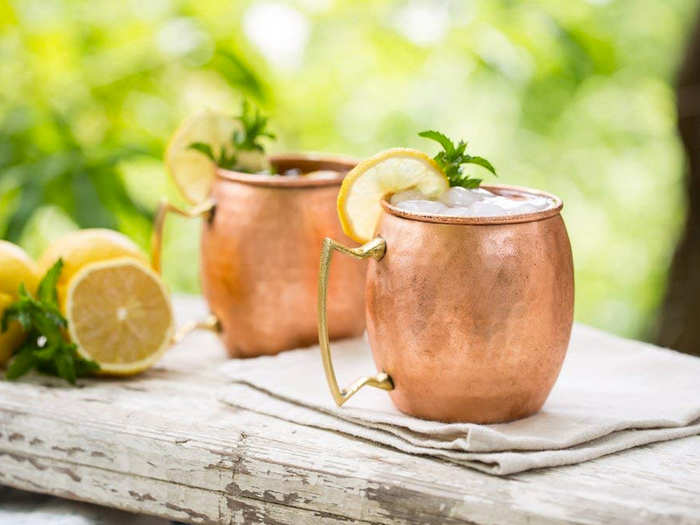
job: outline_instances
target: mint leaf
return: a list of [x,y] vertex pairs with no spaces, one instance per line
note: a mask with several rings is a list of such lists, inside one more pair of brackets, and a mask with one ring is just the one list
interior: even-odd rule
[[486,159],[482,157],[476,156],[469,156],[468,162],[470,163],[479,165],[490,171],[493,174],[497,176],[496,170],[490,162]]
[[268,117],[262,115],[258,109],[253,110],[248,101],[244,99],[242,103],[241,113],[238,117],[243,129],[234,131],[232,140],[236,150],[255,151],[264,152],[264,147],[258,140],[263,137],[275,139],[275,135],[267,130]]
[[25,347],[16,353],[6,372],[6,378],[9,380],[14,380],[22,376],[35,367],[38,361],[31,347]]
[[76,371],[73,357],[70,352],[63,351],[57,356],[55,360],[57,375],[72,384],[76,384]]
[[201,142],[194,142],[189,145],[188,148],[199,152],[205,155],[219,167],[226,169],[234,169],[237,162],[237,158],[235,153],[228,155],[225,147],[222,147],[219,157],[217,158],[212,148],[209,144]]
[[228,155],[225,147],[222,147],[218,161],[215,162],[220,168],[233,170],[237,168],[237,156],[234,152]]
[[434,159],[443,171],[448,179],[450,186],[459,186],[471,189],[478,188],[483,180],[475,178],[464,172],[463,167],[466,164],[476,164],[486,169],[495,175],[497,175],[496,171],[492,164],[485,158],[478,156],[473,156],[466,153],[467,142],[460,140],[456,147],[454,142],[441,132],[433,130],[429,130],[418,133],[419,136],[435,141],[441,145],[443,149],[435,155]]
[[[94,374],[100,370],[99,364],[97,362],[83,358],[77,359],[74,358],[74,364],[77,377],[82,377]],[[74,352],[77,353],[74,348]]]
[[202,142],[192,142],[187,148],[200,152],[206,156],[220,168],[241,171],[247,171],[244,166],[239,164],[237,152],[244,151],[255,151],[264,152],[265,148],[260,140],[264,138],[276,139],[275,135],[267,130],[268,118],[257,109],[253,109],[248,101],[244,99],[242,103],[241,113],[236,117],[242,128],[234,130],[231,136],[230,143],[222,145],[218,158],[212,145]]
[[32,295],[28,293],[25,286],[23,282],[19,284],[18,293],[18,294],[20,298],[27,299],[32,299]]
[[214,162],[218,162],[211,147],[209,144],[201,142],[194,142],[188,145],[188,149],[191,149],[199,152],[205,155],[209,158]]
[[2,316],[1,327],[2,332],[6,332],[9,326],[10,321],[15,320],[19,322],[25,331],[29,330],[31,327],[32,318],[25,300],[20,299],[6,308]]
[[447,154],[451,154],[454,152],[455,148],[453,143],[447,136],[440,132],[435,130],[428,130],[418,133],[419,136],[433,140],[439,143],[444,149]]
[[37,300],[42,303],[58,308],[58,303],[56,287],[59,278],[63,267],[63,261],[60,257],[47,272],[39,284],[37,290]]

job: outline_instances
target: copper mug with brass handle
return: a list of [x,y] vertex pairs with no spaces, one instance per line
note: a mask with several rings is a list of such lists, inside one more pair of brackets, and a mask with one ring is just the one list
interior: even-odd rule
[[[280,174],[294,168],[302,173],[326,172],[318,177],[250,174],[218,169],[208,201],[189,209],[178,208],[166,202],[162,203],[156,218],[152,243],[152,264],[156,270],[160,270],[163,223],[168,213],[203,218],[201,244],[201,279],[203,294],[213,315],[208,324],[218,328],[230,355],[240,357],[275,354],[281,351],[313,344],[317,341],[316,312],[318,269],[318,252],[326,235],[345,239],[336,217],[336,198],[343,176],[357,163],[353,160],[336,156],[304,154],[272,155],[269,160]],[[364,288],[365,266],[339,260],[334,265],[334,275],[328,286],[333,305],[329,313],[331,338],[350,337],[364,332]]]
[[[159,275],[162,271],[162,254],[163,232],[167,215],[171,213],[187,218],[202,218],[207,220],[212,216],[215,205],[213,200],[209,199],[188,209],[182,208],[162,199],[159,204],[154,220],[151,242],[151,266]],[[173,335],[171,345],[179,344],[187,335],[196,330],[205,330],[220,333],[221,326],[218,320],[212,313],[204,318],[188,322],[178,328]]]
[[[562,202],[557,197],[535,190],[506,186],[483,186],[494,193],[514,197],[530,194],[549,197],[554,204],[546,210],[516,216],[482,217],[419,216],[399,209],[382,200],[383,212],[376,230],[377,238],[358,248],[348,248],[327,238],[322,249],[318,293],[318,321],[319,339],[327,382],[333,397],[339,407],[365,385],[387,390],[395,406],[403,412],[420,418],[451,422],[498,423],[533,415],[542,407],[559,374],[568,345],[573,320],[574,282],[570,242],[561,216]],[[378,373],[362,377],[345,389],[338,385],[332,362],[325,309],[329,267],[333,251],[369,261],[365,290],[368,339]]]

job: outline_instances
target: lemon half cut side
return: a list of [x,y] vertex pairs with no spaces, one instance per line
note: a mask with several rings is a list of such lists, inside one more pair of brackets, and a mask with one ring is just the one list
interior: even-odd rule
[[173,313],[169,296],[159,276],[149,268],[131,258],[123,258],[87,264],[72,279],[68,289],[65,309],[70,338],[77,344],[79,353],[84,357],[96,361],[100,366],[100,373],[111,375],[131,375],[141,372],[154,364],[171,345],[174,329]]

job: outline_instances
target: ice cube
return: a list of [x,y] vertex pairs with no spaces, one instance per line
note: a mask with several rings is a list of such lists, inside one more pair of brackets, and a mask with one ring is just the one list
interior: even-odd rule
[[527,201],[513,199],[502,196],[495,195],[492,197],[488,197],[483,199],[483,201],[491,204],[498,207],[505,212],[509,210],[517,207]]
[[527,198],[526,202],[537,210],[542,210],[546,209],[552,205],[551,199],[545,197],[532,195]]
[[525,202],[516,207],[512,208],[508,210],[508,214],[512,215],[516,215],[536,212],[541,210],[540,209],[527,202]]
[[460,217],[470,217],[475,215],[471,207],[454,206],[456,207],[450,207],[442,214],[446,215]]
[[545,198],[541,198],[537,196],[529,196],[523,199],[517,198],[511,198],[500,196],[486,199],[483,201],[499,207],[505,215],[516,215],[536,212],[547,208],[550,204],[550,200]]
[[484,217],[495,216],[502,216],[507,214],[507,210],[502,207],[497,200],[499,198],[494,198],[475,202],[470,207],[473,216],[480,216]]
[[483,199],[485,195],[474,190],[455,186],[444,192],[439,198],[441,202],[448,206],[454,207],[455,206],[467,207],[476,202]]
[[400,202],[396,205],[398,208],[412,213],[428,215],[432,215],[441,214],[447,210],[446,206],[440,202],[421,199],[415,199],[413,200],[405,200]]
[[414,189],[410,189],[400,192],[396,193],[391,196],[390,203],[395,206],[401,202],[408,200],[425,200],[425,196],[420,192]]
[[332,170],[318,170],[316,171],[310,172],[303,175],[305,178],[314,179],[333,179],[338,178],[339,172]]

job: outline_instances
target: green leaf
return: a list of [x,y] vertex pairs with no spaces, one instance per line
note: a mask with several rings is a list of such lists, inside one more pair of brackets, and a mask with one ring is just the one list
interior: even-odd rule
[[76,374],[78,377],[82,377],[94,374],[100,370],[100,366],[97,362],[80,357],[76,360],[74,356],[74,359]]
[[46,345],[45,347],[34,351],[34,354],[39,361],[43,361],[48,362],[53,361],[60,347],[56,345]]
[[189,144],[188,148],[199,152],[205,155],[209,158],[216,163],[217,161],[212,148],[209,144],[201,142],[194,142]]
[[236,168],[237,162],[237,156],[234,152],[228,155],[225,147],[222,147],[220,154],[219,160],[218,160],[216,165],[224,169],[230,169],[232,170]]
[[3,237],[8,240],[15,243],[19,241],[21,235],[34,212],[41,206],[43,197],[41,184],[30,170],[31,169],[22,170],[25,180],[21,186],[21,193],[19,203],[9,217]]
[[23,347],[16,353],[9,366],[6,372],[6,378],[9,380],[14,380],[24,375],[37,365],[37,359],[31,347]]
[[443,171],[449,182],[450,186],[458,186],[471,189],[478,188],[483,179],[474,178],[463,171],[463,165],[468,164],[475,164],[485,168],[495,175],[497,174],[492,164],[484,158],[479,156],[472,156],[466,153],[467,142],[460,140],[457,146],[445,135],[440,132],[433,130],[419,132],[419,136],[427,138],[439,142],[443,147],[443,151],[438,152],[433,158]]
[[479,187],[482,181],[482,179],[473,178],[467,177],[466,176],[463,180],[459,181],[461,183],[455,185],[459,185],[468,189],[475,189]]
[[99,369],[97,363],[83,358],[78,354],[76,345],[66,340],[64,331],[68,323],[58,309],[56,287],[64,263],[59,259],[43,277],[38,288],[37,299],[33,298],[21,284],[19,292],[20,298],[5,309],[2,319],[2,324],[5,330],[10,320],[16,320],[20,322],[27,333],[25,342],[11,363],[7,373],[8,379],[16,379],[35,367],[40,372],[58,376],[74,385],[77,377],[93,373]]
[[23,329],[28,330],[31,326],[32,321],[30,312],[19,300],[5,309],[2,318],[1,326],[2,332],[6,332],[9,326],[9,322],[13,320],[17,321],[22,325]]
[[467,142],[460,140],[460,141],[457,147],[454,152],[454,156],[458,156],[463,155],[465,151],[467,146]]
[[76,373],[74,361],[72,355],[68,352],[65,351],[58,354],[55,360],[55,363],[58,376],[66,380],[71,384],[76,384]]
[[47,272],[39,284],[37,290],[37,300],[53,307],[58,308],[58,303],[56,287],[59,278],[63,267],[63,261],[60,257]]
[[486,159],[482,157],[476,156],[469,156],[467,163],[476,164],[481,166],[488,170],[492,173],[497,176],[496,170],[490,162]]
[[241,112],[237,117],[242,129],[233,130],[230,140],[230,145],[222,145],[218,159],[211,144],[196,142],[189,144],[188,148],[198,151],[208,157],[218,166],[225,169],[235,169],[241,171],[246,171],[244,167],[239,165],[237,152],[244,151],[258,151],[264,153],[265,149],[259,139],[264,138],[276,139],[275,135],[267,130],[268,118],[257,109],[253,109],[249,102],[245,98],[242,103]]
[[211,64],[226,80],[234,90],[246,92],[256,100],[265,101],[268,97],[268,88],[253,67],[245,61],[243,57],[236,52],[230,49],[224,49],[218,48],[212,58]]
[[264,152],[264,146],[258,142],[260,138],[267,137],[273,139],[277,138],[274,134],[266,130],[268,118],[262,115],[258,109],[253,110],[248,102],[245,98],[242,103],[241,113],[238,117],[243,129],[234,131],[232,140],[236,150],[253,151],[257,151]]
[[455,149],[453,142],[445,135],[439,131],[433,130],[428,130],[417,133],[420,136],[438,142],[444,149],[447,154],[450,155],[454,153]]
[[93,166],[88,165],[79,169],[75,169],[69,181],[73,201],[79,204],[73,209],[73,215],[78,225],[82,228],[97,227],[101,228],[114,229],[118,228],[118,220],[114,212],[107,205],[107,199],[101,198],[98,186],[102,185],[102,180],[116,178],[111,171],[99,169]]
[[18,294],[20,298],[25,299],[33,299],[30,293],[27,291],[25,286],[23,282],[19,284],[18,293]]

